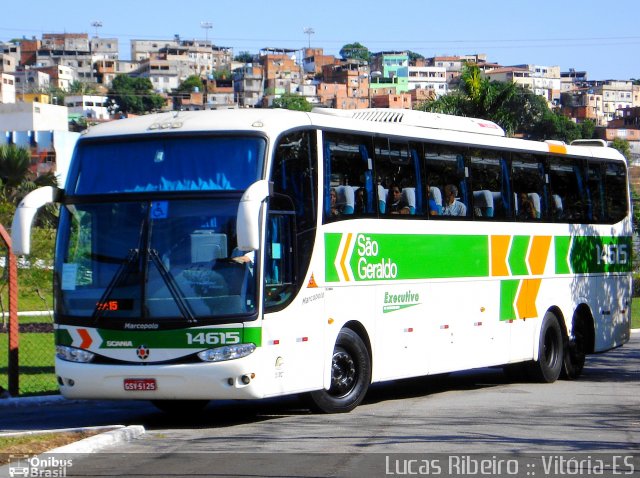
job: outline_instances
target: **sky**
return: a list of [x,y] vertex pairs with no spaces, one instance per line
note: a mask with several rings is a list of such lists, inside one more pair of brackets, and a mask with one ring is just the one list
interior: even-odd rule
[[[561,71],[586,71],[590,80],[640,78],[640,0],[582,0],[578,2],[565,0],[440,0],[368,1],[326,0],[315,1],[242,0],[237,3],[212,0],[155,1],[131,0],[106,0],[95,2],[32,0],[25,2],[10,0],[0,10],[0,42],[23,37],[41,38],[43,33],[88,33],[91,37],[118,38],[120,59],[130,60],[130,41],[134,39],[173,39],[175,34],[184,39],[209,39],[217,46],[232,47],[235,54],[245,51],[256,53],[267,47],[301,49],[306,47],[323,48],[326,54],[336,55],[344,44],[359,42],[373,52],[410,50],[426,57],[449,55],[486,54],[488,60],[505,66],[524,64],[560,67]],[[100,21],[101,27],[91,25]],[[315,33],[306,34],[309,28]]]

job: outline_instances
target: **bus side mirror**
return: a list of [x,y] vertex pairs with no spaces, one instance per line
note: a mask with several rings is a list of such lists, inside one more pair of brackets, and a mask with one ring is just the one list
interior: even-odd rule
[[61,192],[58,188],[50,186],[45,186],[34,190],[27,194],[19,204],[12,221],[11,236],[13,251],[15,255],[30,254],[30,236],[33,220],[38,210],[43,206],[57,201]]
[[272,193],[273,183],[266,180],[259,180],[251,185],[244,193],[239,203],[238,210],[236,227],[238,244],[238,248],[242,251],[254,251],[259,249],[260,245],[260,224],[262,205]]

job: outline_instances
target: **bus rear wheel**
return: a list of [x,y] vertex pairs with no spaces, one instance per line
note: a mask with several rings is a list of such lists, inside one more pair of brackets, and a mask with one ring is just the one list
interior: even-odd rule
[[349,329],[343,329],[339,334],[335,345],[332,358],[331,383],[329,390],[322,390],[311,392],[309,396],[313,410],[325,413],[343,413],[351,411],[359,405],[366,395],[371,378],[371,366],[369,354],[366,346],[358,334]]
[[574,380],[580,377],[584,368],[586,356],[586,342],[585,333],[582,322],[578,322],[574,331],[574,336],[567,341],[564,356],[564,360],[562,373],[562,377],[568,380]]
[[556,316],[551,312],[547,312],[544,317],[540,332],[538,352],[538,359],[530,363],[528,372],[531,378],[539,382],[548,383],[552,383],[558,379],[562,370],[564,361],[564,340],[562,330]]

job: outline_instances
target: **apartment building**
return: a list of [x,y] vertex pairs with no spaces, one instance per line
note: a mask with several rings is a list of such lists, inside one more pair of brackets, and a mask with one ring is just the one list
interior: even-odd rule
[[[97,73],[93,64],[100,59],[118,59],[118,40],[114,38],[96,38],[90,39],[87,33],[73,33],[49,34],[43,34],[42,40],[37,48],[35,62],[30,64],[39,67],[48,67],[63,66],[75,69],[75,79],[86,82],[97,82]],[[20,47],[25,48],[22,41]]]
[[325,66],[339,64],[341,61],[332,55],[325,55],[323,48],[306,48],[303,53],[302,66],[305,74],[316,76],[322,74]]
[[295,51],[297,50],[287,49],[266,48],[261,50],[260,61],[263,68],[264,76],[264,96],[262,102],[263,106],[270,106],[274,99],[290,91],[302,83],[302,76],[303,72],[301,66],[296,62]]
[[[339,109],[358,109],[370,107],[370,97],[369,93],[370,79],[370,73],[368,64],[360,60],[348,60],[338,63],[324,66],[322,75],[323,81],[319,84],[323,86],[331,83],[345,85],[345,97],[336,98],[335,107]],[[329,89],[325,87],[325,93],[320,103],[327,104],[326,94]],[[343,88],[335,90],[342,95]]]
[[409,57],[407,52],[403,51],[401,52],[389,51],[371,54],[370,65],[371,72],[380,72],[381,76],[377,80],[377,82],[386,85],[390,84],[395,86],[396,92],[401,93],[406,93],[409,89]]
[[417,89],[421,89],[432,90],[437,98],[438,97],[447,94],[449,90],[447,82],[447,73],[445,67],[425,66],[408,66],[408,87],[409,91]]
[[69,95],[65,97],[65,105],[69,110],[69,115],[80,115],[88,120],[99,121],[107,121],[110,117],[107,105],[107,97],[100,95]]
[[4,104],[11,103],[15,103],[16,97],[15,78],[13,74],[8,73],[0,72],[0,103]]
[[40,91],[48,90],[50,85],[50,75],[45,72],[35,69],[20,69],[14,73],[16,94],[21,95],[29,93],[34,93]]
[[603,82],[596,82],[592,89],[595,93],[602,96],[602,109],[605,121],[608,122],[616,118],[616,111],[633,107],[633,86],[631,81],[612,80],[608,80]]
[[5,53],[0,53],[0,72],[10,73],[15,72],[18,63],[18,59],[14,55]]
[[261,102],[264,89],[264,71],[262,66],[249,63],[233,70],[233,86],[235,98],[235,102],[241,107],[253,107],[258,106]]

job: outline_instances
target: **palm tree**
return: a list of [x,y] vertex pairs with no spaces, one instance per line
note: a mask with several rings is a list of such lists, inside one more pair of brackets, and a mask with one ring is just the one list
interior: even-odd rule
[[[0,145],[0,208],[3,212],[3,216],[12,216],[15,208],[24,197],[31,191],[42,186],[57,186],[57,180],[54,174],[50,172],[38,176],[30,170],[31,159],[29,150],[13,145]],[[38,222],[43,225],[50,225],[55,223],[56,207],[47,207],[44,212],[38,215]],[[7,217],[3,217],[3,222],[7,221]]]
[[511,105],[521,93],[521,88],[512,82],[494,82],[482,77],[481,71],[476,64],[466,64],[460,78],[460,85],[458,91],[441,97],[433,101],[428,101],[419,107],[421,110],[455,115],[487,119],[496,122],[509,134],[513,134],[520,126],[516,114]]
[[28,179],[30,174],[29,168],[31,159],[29,151],[12,144],[8,145],[0,145],[0,180],[2,183],[2,194],[5,200],[15,203],[17,193],[20,185]]

